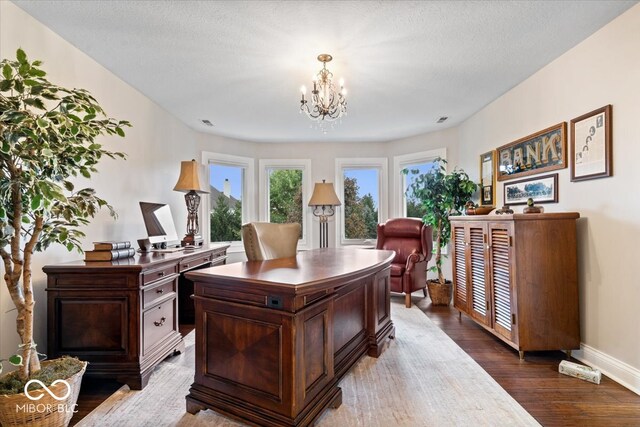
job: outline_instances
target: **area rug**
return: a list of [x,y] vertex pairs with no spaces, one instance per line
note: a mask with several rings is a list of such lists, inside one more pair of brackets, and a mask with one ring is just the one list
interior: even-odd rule
[[[533,426],[540,425],[470,357],[416,307],[408,309],[399,302],[392,302],[392,318],[396,327],[396,338],[391,340],[380,358],[363,357],[340,383],[343,391],[343,404],[337,409],[327,409],[317,422],[317,426],[345,427],[354,426],[380,427],[397,426]],[[185,412],[185,397],[193,380],[194,372],[193,349],[194,339],[187,335],[187,350],[184,354],[161,363],[151,377],[148,385],[143,391],[131,391],[125,385],[80,422],[79,426],[113,427],[174,426],[194,427],[207,426],[239,426],[244,425],[209,410],[192,415]]]

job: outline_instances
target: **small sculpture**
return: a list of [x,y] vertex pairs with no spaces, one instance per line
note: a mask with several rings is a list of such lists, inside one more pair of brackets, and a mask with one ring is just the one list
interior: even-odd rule
[[524,208],[523,211],[524,214],[541,213],[543,212],[543,208],[539,206],[535,206],[532,198],[528,198],[527,203],[527,207]]
[[504,205],[501,209],[496,210],[496,214],[512,214],[515,212],[511,209],[510,209],[508,205]]

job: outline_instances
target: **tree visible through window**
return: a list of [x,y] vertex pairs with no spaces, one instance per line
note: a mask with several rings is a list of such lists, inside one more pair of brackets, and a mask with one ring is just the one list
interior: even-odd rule
[[407,165],[406,168],[410,172],[406,175],[404,175],[404,186],[406,209],[406,217],[412,217],[421,218],[426,214],[426,210],[422,205],[420,201],[413,196],[410,196],[406,193],[411,184],[418,175],[427,173],[432,170],[435,164],[434,162],[429,162],[427,163],[423,163]]
[[210,164],[209,168],[211,185],[210,189],[210,238],[211,242],[238,241],[241,239],[242,210],[242,195],[244,171],[242,167],[221,165],[217,164]]
[[[303,171],[299,169],[270,169],[269,173],[269,218],[271,223],[298,223],[303,225],[303,190],[302,186],[303,176]],[[301,227],[301,237],[303,231]]]
[[379,187],[378,170],[374,169],[346,169],[343,171],[344,185],[344,231],[346,239],[375,239],[377,236],[377,225],[379,220],[378,209],[378,201]]

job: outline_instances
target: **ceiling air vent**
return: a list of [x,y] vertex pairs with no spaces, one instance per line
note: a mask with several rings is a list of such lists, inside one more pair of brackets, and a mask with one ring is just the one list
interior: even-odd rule
[[445,122],[448,118],[447,116],[444,116],[440,117],[437,121],[437,123],[441,123]]
[[210,120],[204,119],[200,121],[207,126],[211,127],[215,126],[209,121]]

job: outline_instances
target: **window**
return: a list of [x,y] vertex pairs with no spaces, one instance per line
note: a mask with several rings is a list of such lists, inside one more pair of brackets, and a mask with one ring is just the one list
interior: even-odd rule
[[252,218],[251,209],[253,174],[254,159],[249,158],[205,152],[203,156],[203,161],[208,167],[209,194],[203,199],[207,215],[203,216],[208,219],[206,226],[210,242],[233,242],[231,249],[241,249],[241,225]]
[[307,159],[263,159],[259,161],[260,179],[260,221],[279,223],[296,222],[301,224],[300,249],[311,248],[310,235],[308,228],[311,222],[309,209],[307,209],[306,203],[311,196],[311,161]]
[[373,244],[377,237],[377,224],[387,219],[387,158],[370,158],[368,159],[336,159],[336,191],[341,200],[342,204],[337,220],[337,229],[339,233],[339,240],[341,244]]
[[394,216],[399,217],[415,217],[422,218],[424,215],[424,210],[418,201],[406,195],[406,192],[416,176],[410,173],[406,175],[401,172],[405,169],[412,170],[418,170],[419,174],[427,173],[435,166],[434,162],[438,157],[446,159],[446,149],[439,149],[394,157],[394,186],[398,194],[394,208]]

